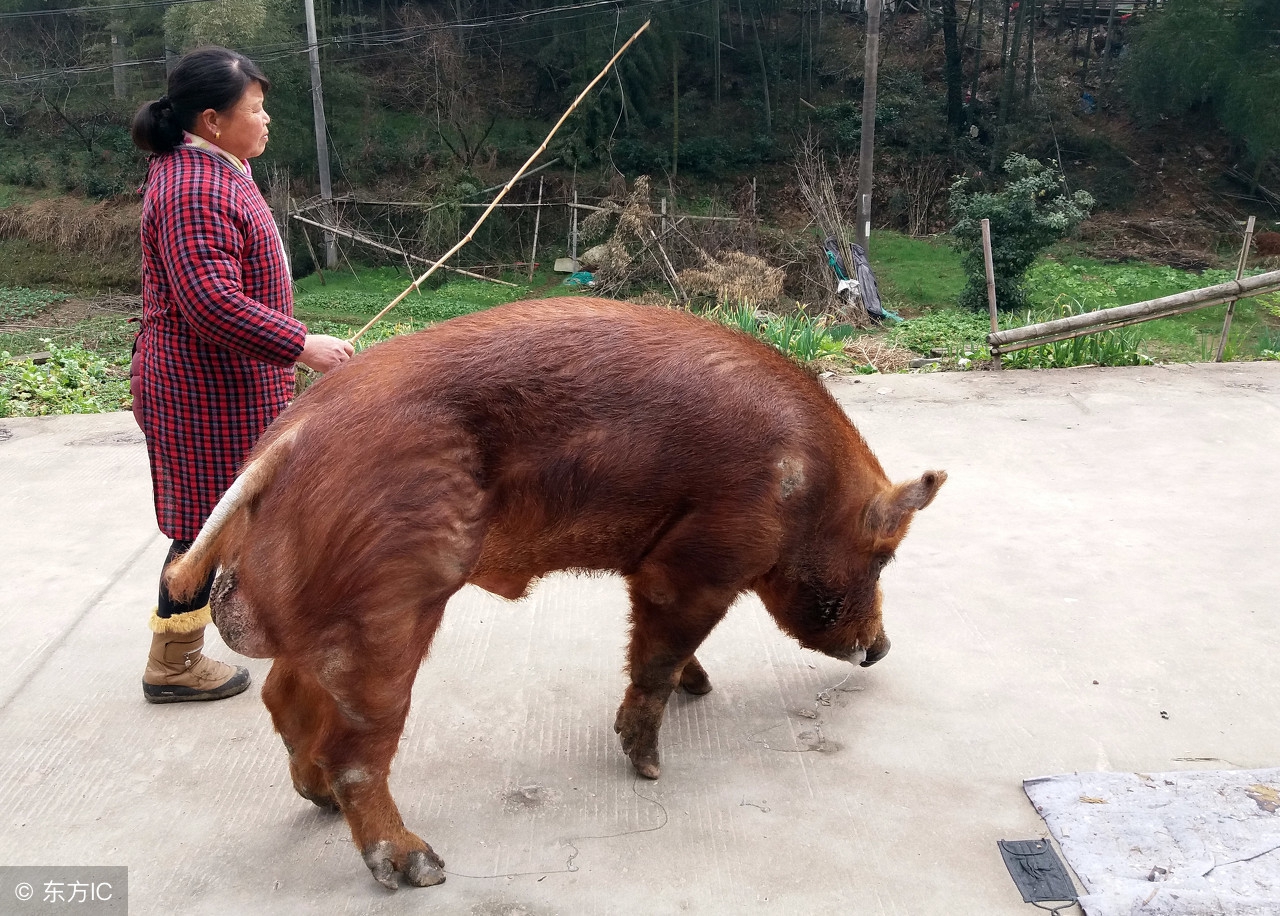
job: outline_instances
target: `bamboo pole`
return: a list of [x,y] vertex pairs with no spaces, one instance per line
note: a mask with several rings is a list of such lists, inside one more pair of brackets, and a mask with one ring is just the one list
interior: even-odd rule
[[543,194],[544,179],[540,178],[539,185],[537,210],[535,212],[535,225],[529,266],[528,277],[529,281],[532,281],[533,275],[535,269],[537,245],[540,226],[540,222]]
[[[316,227],[333,234],[349,238],[358,243],[383,250],[413,260],[428,264],[434,263],[429,259],[417,256],[350,231],[334,228],[301,216],[296,213],[291,217],[302,223]],[[505,286],[516,287],[516,284],[489,277],[463,269],[454,267],[445,267],[444,269],[470,277]]]
[[[1236,276],[1237,281],[1242,279],[1246,266],[1255,226],[1255,217],[1251,215],[1248,219],[1243,244],[1238,261]],[[1222,362],[1237,299],[1232,299],[1227,306],[1222,334],[1215,357],[1215,362]]]
[[573,203],[571,213],[570,242],[570,258],[574,272],[579,269],[578,254],[578,194],[575,181],[575,187],[573,193]]
[[1019,328],[1002,330],[988,335],[988,344],[1003,353],[1064,339],[1187,312],[1237,299],[1280,291],[1280,269],[1251,277],[1138,303],[1090,312]]
[[403,292],[392,301],[348,341],[354,343],[378,321],[424,281],[448,259],[468,243],[481,225],[514,184],[518,181],[547,146],[554,135],[591,90],[608,72],[614,64],[650,25],[651,20],[647,20],[616,52],[597,75],[580,93],[556,123],[541,144],[531,155],[482,214],[467,235],[436,261],[429,270],[419,277]]
[[[991,331],[992,335],[999,330],[992,251],[990,225],[989,219],[985,218],[981,220],[982,239],[986,280],[988,305],[989,309]],[[992,353],[993,359],[997,367],[1001,366],[1001,359],[999,351],[993,348]]]
[[[320,280],[322,286],[326,285],[324,274],[309,236],[305,228],[302,232],[308,251]],[[305,222],[310,222],[301,218],[295,210],[291,215],[292,218]]]

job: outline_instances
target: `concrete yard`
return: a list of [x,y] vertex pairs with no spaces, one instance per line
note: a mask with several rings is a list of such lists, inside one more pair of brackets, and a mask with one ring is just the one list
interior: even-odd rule
[[[743,598],[699,653],[716,689],[704,698],[673,697],[662,734],[663,778],[637,780],[611,728],[624,687],[625,595],[616,579],[555,576],[518,604],[471,589],[456,596],[420,678],[391,782],[406,821],[447,861],[447,884],[388,892],[371,880],[340,818],[322,813],[292,791],[283,750],[257,693],[270,662],[249,660],[256,687],[222,703],[148,706],[139,687],[150,635],[145,625],[167,543],[155,528],[143,440],[129,414],[0,421],[0,865],[128,865],[132,915],[152,914],[737,914],[1030,914],[1001,862],[995,841],[1047,835],[1021,788],[1022,779],[1066,772],[1257,768],[1279,765],[1280,597],[1280,363],[859,377],[830,383],[893,479],[943,467],[951,479],[920,517],[883,579],[891,654],[874,668],[856,669],[802,649],[780,633],[754,597]],[[211,655],[233,658],[213,635]]]

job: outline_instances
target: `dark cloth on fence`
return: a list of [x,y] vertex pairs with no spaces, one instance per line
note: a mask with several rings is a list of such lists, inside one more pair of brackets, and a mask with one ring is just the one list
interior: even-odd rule
[[294,364],[302,351],[307,328],[292,316],[292,287],[286,258],[270,210],[254,182],[217,156],[188,146],[154,159],[149,172],[142,213],[143,318],[138,347],[142,424],[151,465],[157,521],[162,532],[175,540],[193,540],[259,436],[287,404],[294,392]]

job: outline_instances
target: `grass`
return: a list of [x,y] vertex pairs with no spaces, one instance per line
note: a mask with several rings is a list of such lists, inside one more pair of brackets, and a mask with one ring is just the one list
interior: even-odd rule
[[[884,299],[916,319],[889,331],[891,342],[925,354],[934,348],[957,353],[981,348],[989,326],[987,316],[956,309],[953,304],[964,284],[957,254],[939,239],[917,239],[883,231],[872,238],[871,259]],[[1213,270],[1197,273],[1138,263],[1110,263],[1074,256],[1059,246],[1054,257],[1044,257],[1028,272],[1026,284],[1033,313],[1001,316],[1001,327],[1014,327],[1071,313],[1133,303],[1224,282],[1235,275],[1227,270]],[[1123,343],[1153,360],[1188,362],[1212,360],[1225,318],[1225,304],[1171,317],[1146,322],[1124,331]],[[1280,294],[1238,301],[1225,354],[1227,359],[1253,359],[1272,351],[1280,328]],[[1058,359],[1077,351],[1083,360],[1090,344],[1057,347]],[[1120,338],[1112,338],[1100,351],[1106,353],[1119,346]]]
[[[355,275],[350,270],[326,272],[323,285],[316,273],[297,281],[295,294],[295,312],[302,320],[367,320],[408,288],[415,278],[402,269],[391,267],[362,269]],[[409,294],[389,315],[394,319],[409,317],[425,324],[480,310],[527,295],[533,289],[524,275],[505,276],[501,279],[517,284],[511,287],[455,275],[445,275],[449,279],[433,284],[438,274],[428,279],[423,288]]]
[[966,283],[958,254],[950,247],[945,236],[915,238],[888,231],[874,233],[869,244],[869,259],[877,280],[877,285],[888,308],[904,313],[904,318],[931,309],[953,305]]
[[[0,417],[49,413],[81,413],[121,409],[128,406],[127,370],[135,328],[123,314],[99,316],[63,327],[35,327],[22,330],[8,329],[0,319],[0,351],[15,356],[50,350],[54,357],[41,364],[6,357],[0,361]],[[308,325],[308,331],[349,337],[412,283],[412,277],[393,267],[327,273],[323,285],[316,274],[300,280],[295,296],[295,314]],[[410,295],[359,341],[362,348],[394,335],[411,332],[432,323],[529,295],[543,278],[536,276],[534,286],[522,281],[514,288],[467,278],[451,279],[433,289],[425,288]],[[30,317],[66,294],[0,286],[0,317]]]
[[0,238],[0,287],[52,287],[86,296],[114,292],[136,292],[140,283],[140,264],[136,252],[125,257],[117,258],[41,245],[23,239]]

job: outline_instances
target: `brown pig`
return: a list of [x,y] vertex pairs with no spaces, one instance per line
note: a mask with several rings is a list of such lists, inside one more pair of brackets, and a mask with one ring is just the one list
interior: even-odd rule
[[658,735],[668,697],[677,686],[699,695],[712,687],[694,652],[742,592],[755,591],[781,628],[807,647],[866,667],[888,652],[878,580],[917,511],[930,503],[947,476],[940,470],[894,485],[848,418],[814,375],[764,343],[689,313],[597,299],[559,298],[511,303],[379,344],[318,381],[276,420],[188,553],[168,570],[174,595],[194,590],[217,564],[223,568],[213,599],[213,616],[227,644],[246,655],[275,658],[262,694],[289,754],[292,781],[302,797],[341,810],[373,876],[386,886],[443,882],[443,862],[422,839],[405,828],[386,783],[416,677],[450,597],[467,582],[516,600],[543,574],[564,569],[616,572],[627,582],[631,604],[628,685],[614,724],[624,751],[643,777],[659,776]]

